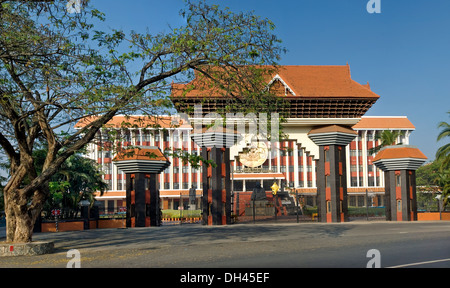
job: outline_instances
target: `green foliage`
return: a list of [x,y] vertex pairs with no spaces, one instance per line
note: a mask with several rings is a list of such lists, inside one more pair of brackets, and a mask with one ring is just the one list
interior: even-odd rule
[[[448,205],[448,197],[450,190],[450,169],[444,165],[446,159],[437,159],[432,162],[422,166],[416,171],[416,182],[419,191],[427,192],[431,192],[434,194],[430,194],[434,197],[441,192],[444,206]],[[431,199],[423,199],[424,201]]]
[[[66,160],[60,168],[57,173],[54,174],[49,182],[49,196],[44,206],[45,215],[50,215],[51,210],[57,208],[62,210],[61,218],[73,218],[78,213],[79,209],[78,205],[81,200],[89,200],[92,205],[94,201],[94,193],[98,192],[102,193],[108,187],[102,178],[102,172],[99,165],[90,159],[83,157],[81,153],[73,155]],[[40,175],[44,163],[46,154],[48,153],[47,149],[43,148],[34,152],[35,166]]]
[[[441,160],[442,160],[442,163],[441,170],[448,170],[450,167],[450,143],[447,143],[442,146],[437,150],[436,155],[436,159]],[[440,128],[442,128],[437,138],[437,142],[445,139],[450,139],[450,124],[446,122],[440,122],[438,126]],[[450,115],[450,111],[446,113]]]
[[[380,140],[381,142],[380,144],[370,149],[369,148],[369,153],[374,154],[378,153],[383,147],[392,145],[396,144],[397,139],[398,137],[403,135],[404,133],[403,131],[395,130],[394,131],[390,130],[385,130],[381,132],[382,133],[376,135],[375,140]],[[401,145],[403,143],[397,143],[397,145]]]
[[167,210],[162,210],[162,218],[178,218],[182,217],[187,218],[197,218],[202,217],[202,211],[200,210],[184,210],[180,212],[180,210],[166,209]]
[[[436,173],[435,178],[435,182],[441,187],[442,191],[442,196],[444,208],[450,201],[449,199],[450,195],[450,142],[442,146],[437,150],[436,155],[436,159],[439,163],[439,169]],[[442,129],[437,137],[437,141],[446,139],[450,139],[450,124],[444,121],[439,123],[438,127]],[[450,111],[446,113],[450,115]]]

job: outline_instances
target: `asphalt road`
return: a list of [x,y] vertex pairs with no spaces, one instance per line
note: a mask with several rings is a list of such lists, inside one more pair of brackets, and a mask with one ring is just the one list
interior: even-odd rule
[[[366,222],[362,221],[334,224],[309,223],[239,224],[227,226],[204,226],[193,224],[147,228],[119,229],[106,229],[53,233],[35,233],[33,240],[51,240],[55,242],[55,253],[37,256],[0,257],[0,268],[8,267],[13,268],[64,268],[75,261],[82,268],[221,268],[227,269],[242,268],[361,268],[380,266],[381,267],[442,268],[450,268],[450,222]],[[73,248],[77,254],[67,254]]]

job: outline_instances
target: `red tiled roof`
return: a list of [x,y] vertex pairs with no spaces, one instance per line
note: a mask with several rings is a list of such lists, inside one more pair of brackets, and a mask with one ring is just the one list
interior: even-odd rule
[[[350,69],[348,65],[336,66],[288,66],[282,66],[267,79],[267,84],[276,78],[276,74],[292,91],[296,95],[288,94],[287,97],[322,98],[371,98],[378,99],[380,96],[371,91],[368,84],[363,85],[358,83],[351,79]],[[207,89],[197,89],[197,85],[205,87],[208,85],[198,83],[197,78],[187,84],[172,84],[172,97],[222,97],[224,94],[217,90]],[[286,96],[285,94],[277,96]]]
[[357,132],[348,127],[346,127],[338,125],[326,125],[328,126],[324,126],[316,128],[311,129],[311,130],[308,134],[308,135],[326,133],[339,132],[349,134],[357,134]]
[[[186,124],[181,120],[178,122],[175,117],[167,116],[125,116],[119,115],[113,117],[105,126],[109,128],[134,128],[132,127],[141,128],[177,128]],[[93,116],[89,116],[82,119],[75,124],[74,128],[81,128],[97,119],[97,117]]]
[[427,159],[427,157],[418,149],[414,147],[408,147],[400,146],[398,147],[392,146],[386,148],[379,151],[375,157],[374,156],[373,162],[375,162],[382,159],[393,159],[408,158]]
[[407,117],[366,117],[368,116],[360,118],[362,119],[359,122],[353,126],[353,129],[382,129],[405,129],[414,130],[415,127],[410,121]]

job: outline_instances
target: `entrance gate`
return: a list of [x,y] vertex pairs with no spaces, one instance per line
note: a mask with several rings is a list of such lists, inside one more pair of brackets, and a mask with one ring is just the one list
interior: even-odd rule
[[259,198],[255,197],[256,192],[234,192],[232,195],[232,215],[233,223],[264,223],[276,221],[293,223],[303,221],[313,221],[312,215],[309,215],[302,210],[302,198],[297,194],[292,194],[282,189],[274,194],[274,191],[266,191],[262,188],[263,196]]

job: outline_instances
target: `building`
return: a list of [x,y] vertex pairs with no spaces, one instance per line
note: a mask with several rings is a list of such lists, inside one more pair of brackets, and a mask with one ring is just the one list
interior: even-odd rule
[[[346,147],[346,180],[348,196],[348,206],[366,206],[366,191],[370,196],[368,206],[384,206],[384,175],[372,162],[375,155],[369,150],[379,144],[378,135],[384,130],[398,130],[404,132],[396,142],[408,145],[410,136],[415,127],[405,116],[381,117],[369,117],[364,115],[380,96],[370,90],[369,84],[363,85],[351,80],[349,65],[343,66],[284,66],[272,79],[268,79],[269,85],[292,103],[284,130],[289,138],[279,142],[273,147],[264,147],[267,156],[250,163],[246,156],[247,151],[245,144],[240,143],[234,146],[231,153],[233,192],[251,192],[258,182],[268,191],[275,180],[301,195],[308,206],[315,206],[317,197],[317,175],[318,146],[308,138],[308,132],[314,127],[329,124],[346,125],[356,131],[356,137]],[[101,196],[97,196],[97,201],[103,201],[106,209],[112,211],[125,206],[125,176],[112,162],[115,153],[108,150],[107,130],[117,130],[121,136],[119,141],[122,146],[155,146],[168,152],[180,151],[200,155],[200,148],[190,139],[193,132],[192,124],[175,116],[160,116],[149,119],[141,116],[115,116],[97,136],[96,140],[89,144],[87,156],[102,165],[105,179],[110,189]],[[190,188],[195,187],[198,195],[196,205],[200,205],[200,198],[202,194],[202,168],[195,168],[175,157],[168,156],[172,165],[159,175],[159,185],[162,209],[178,209],[181,197],[187,203]],[[182,91],[182,85],[173,84],[173,97],[175,106],[181,111],[205,96],[193,89],[182,98],[177,99],[177,91]],[[211,101],[220,106],[223,97],[210,95]],[[211,105],[205,105],[203,113],[213,112],[215,108]],[[78,123],[74,128],[81,128],[90,118],[86,118]]]

